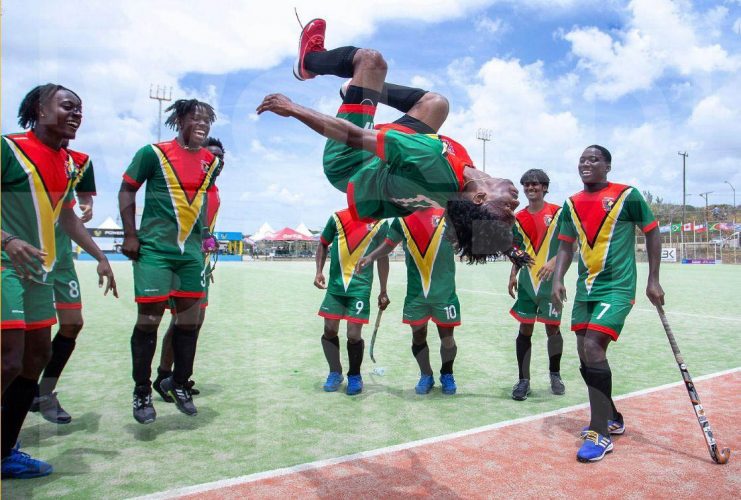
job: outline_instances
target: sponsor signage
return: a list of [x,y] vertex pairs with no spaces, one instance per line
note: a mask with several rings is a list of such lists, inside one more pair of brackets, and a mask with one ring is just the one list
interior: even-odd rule
[[682,262],[684,264],[718,264],[721,262],[714,259],[683,259]]
[[661,251],[661,262],[677,262],[677,255],[676,248],[670,247],[664,247]]
[[86,228],[89,234],[93,237],[101,237],[124,238],[124,229],[116,229],[94,228]]

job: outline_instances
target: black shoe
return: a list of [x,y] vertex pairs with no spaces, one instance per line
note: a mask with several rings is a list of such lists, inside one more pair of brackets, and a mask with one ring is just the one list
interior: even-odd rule
[[195,383],[193,380],[189,380],[186,385],[187,387],[190,391],[191,395],[200,395],[200,390],[194,388]]
[[51,423],[62,424],[67,424],[71,422],[71,417],[61,406],[58,400],[56,391],[51,393],[51,394],[35,397],[29,410],[35,412],[40,412],[43,418]]
[[142,424],[149,424],[154,422],[156,418],[156,413],[153,405],[151,391],[148,387],[140,389],[137,386],[133,394],[133,415],[136,421]]
[[191,392],[186,385],[180,385],[175,382],[172,377],[168,377],[161,382],[160,385],[161,389],[167,394],[173,398],[178,410],[187,415],[192,416],[197,414],[197,410],[192,400]]
[[527,399],[527,397],[530,393],[530,388],[529,379],[519,379],[518,383],[513,386],[512,397],[514,400],[523,401]]
[[550,380],[551,390],[554,395],[565,395],[565,386],[560,376],[560,372],[550,372]]
[[173,398],[168,395],[165,391],[163,391],[160,385],[163,380],[170,375],[163,376],[159,373],[157,377],[154,381],[152,385],[153,389],[157,392],[164,401],[168,403],[172,403],[174,402]]

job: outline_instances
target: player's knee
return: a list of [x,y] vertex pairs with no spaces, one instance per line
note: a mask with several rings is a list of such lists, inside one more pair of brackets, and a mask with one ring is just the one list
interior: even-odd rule
[[325,325],[324,327],[323,336],[327,339],[332,339],[338,336],[338,329]]
[[440,94],[429,91],[418,101],[418,105],[427,107],[432,111],[439,115],[442,119],[444,121],[449,112],[449,102],[447,98]]
[[85,324],[81,317],[79,320],[74,322],[65,324],[61,324],[59,328],[59,334],[67,338],[72,339],[76,339]]
[[524,336],[532,336],[533,331],[534,329],[534,325],[530,324],[522,323],[520,323],[519,330],[519,334],[523,335]]
[[581,358],[587,366],[592,366],[603,363],[606,359],[606,350],[603,349],[602,346],[597,343],[586,342],[583,347],[583,353],[579,353]]
[[560,334],[560,327],[556,325],[546,325],[546,328],[545,326],[547,336],[552,336]]
[[453,335],[449,335],[451,336],[445,336],[440,338],[443,348],[447,349],[451,349],[455,347],[456,347],[455,339],[454,339]]
[[387,71],[387,64],[381,53],[376,50],[363,48],[357,51],[354,57],[355,69],[357,71],[361,69],[365,71]]

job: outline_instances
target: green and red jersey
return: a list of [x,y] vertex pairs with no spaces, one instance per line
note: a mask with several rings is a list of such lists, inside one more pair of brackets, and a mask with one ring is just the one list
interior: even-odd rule
[[[42,266],[47,273],[53,269],[56,259],[55,224],[63,207],[73,208],[75,202],[71,188],[77,178],[78,170],[70,156],[65,149],[55,150],[42,143],[31,130],[30,132],[6,135],[2,137],[2,230],[14,235],[47,253]],[[2,261],[7,262],[10,258],[2,251]]]
[[143,249],[166,254],[186,254],[200,258],[203,223],[200,219],[207,189],[214,183],[219,160],[204,147],[194,151],[186,149],[175,140],[145,146],[137,152],[122,179],[137,189],[146,182],[145,205],[137,235]]
[[207,197],[207,216],[206,221],[210,232],[214,233],[216,221],[221,202],[218,187],[214,184],[209,188],[208,188],[206,193]]
[[447,302],[455,293],[455,253],[452,245],[445,237],[446,222],[443,208],[430,208],[416,212],[403,218],[397,218],[392,223],[387,236],[387,244],[395,245],[403,241],[407,271],[407,298],[422,297],[430,303]]
[[[67,151],[79,171],[73,184],[74,191],[78,194],[96,195],[96,188],[93,165],[88,155],[67,148]],[[57,256],[57,263],[54,269],[68,269],[74,266],[72,247],[72,243],[70,238],[64,230],[57,224],[55,230],[55,236]]]
[[579,248],[579,275],[577,283],[576,301],[593,301],[611,299],[634,301],[636,288],[635,237],[635,225],[646,233],[657,227],[657,222],[640,192],[634,187],[609,182],[605,189],[595,192],[582,191],[567,199],[563,208],[559,230],[559,239],[570,243],[578,240]]
[[559,244],[557,236],[561,207],[557,205],[545,202],[543,208],[536,213],[532,213],[526,208],[516,213],[516,220],[513,230],[513,236],[514,245],[529,254],[535,262],[531,267],[525,266],[520,269],[518,283],[518,293],[526,293],[532,297],[550,297],[552,284],[550,280],[543,282],[538,278],[538,273],[545,263],[554,257],[557,253]]
[[368,254],[384,243],[387,232],[387,224],[383,221],[364,222],[354,218],[348,209],[337,212],[330,217],[321,235],[320,240],[323,245],[330,246],[330,271],[327,292],[337,295],[355,297],[362,297],[369,296],[371,292],[374,273],[373,266],[366,266],[360,273],[356,273],[355,268],[360,258]]

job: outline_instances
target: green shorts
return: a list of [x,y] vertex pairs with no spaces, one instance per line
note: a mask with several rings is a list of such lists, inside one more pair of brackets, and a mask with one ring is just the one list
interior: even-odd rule
[[201,299],[205,296],[206,282],[206,271],[202,257],[194,258],[188,255],[177,255],[146,252],[140,254],[139,259],[133,262],[135,297],[136,303],[149,303],[167,301],[170,296],[174,297],[195,298]]
[[56,310],[82,309],[81,296],[81,292],[78,277],[74,267],[69,267],[60,269],[56,267],[50,274],[49,281],[53,284],[55,304]]
[[[347,185],[350,179],[359,169],[373,161],[378,161],[374,154],[365,150],[353,148],[342,143],[331,139],[326,142],[323,159],[325,175],[332,185],[343,192],[347,192]],[[336,116],[362,128],[372,128],[374,119],[375,107],[367,105],[353,104],[342,104]]]
[[571,329],[573,331],[577,331],[589,329],[603,333],[609,336],[616,341],[621,332],[627,317],[633,305],[628,299],[623,301],[614,301],[611,303],[599,301],[576,301],[573,306]]
[[550,301],[550,297],[540,296],[534,298],[526,293],[518,293],[516,301],[509,313],[519,322],[525,324],[533,324],[537,321],[549,325],[560,325],[561,321],[561,312],[556,311]]
[[43,284],[20,278],[11,264],[7,262],[8,268],[4,262],[1,273],[2,288],[1,299],[1,310],[0,329],[9,329],[32,330],[51,326],[57,323],[56,314],[54,308],[54,296],[53,287],[48,281],[48,275],[43,276]]
[[318,315],[327,319],[342,320],[346,320],[349,322],[365,324],[369,323],[370,309],[370,297],[354,297],[337,295],[327,292],[318,312]]
[[423,297],[406,297],[403,309],[403,323],[415,326],[426,324],[430,319],[436,324],[443,327],[455,327],[461,324],[461,315],[460,306],[457,294],[453,294],[448,301],[442,302],[429,302]]

